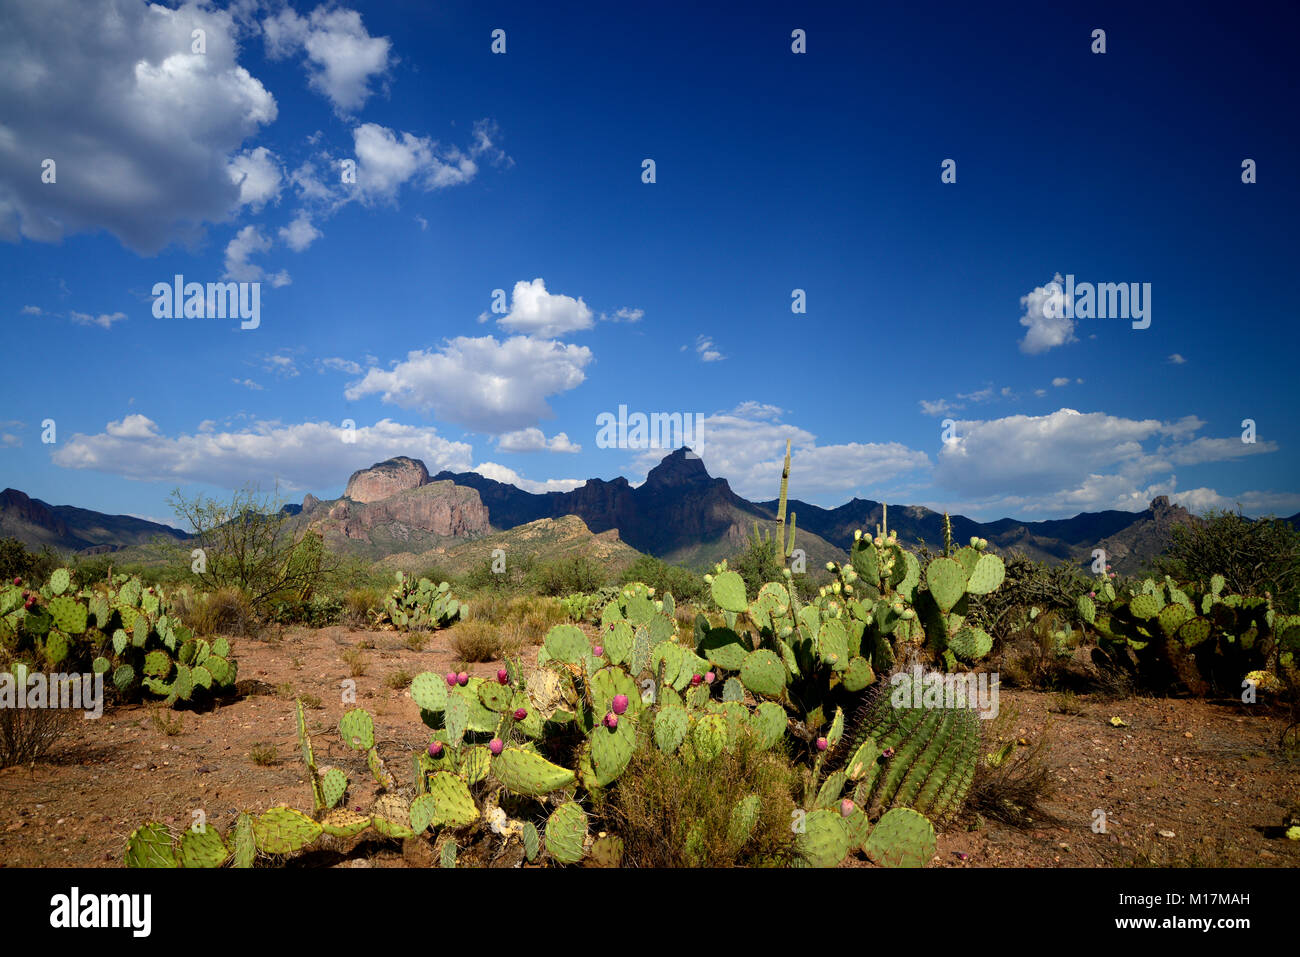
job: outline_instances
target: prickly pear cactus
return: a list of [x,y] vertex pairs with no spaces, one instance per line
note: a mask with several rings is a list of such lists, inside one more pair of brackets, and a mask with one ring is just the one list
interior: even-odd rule
[[451,593],[447,581],[435,584],[427,578],[411,579],[401,572],[397,572],[396,586],[387,597],[379,621],[392,625],[399,630],[435,630],[447,627],[462,619],[468,612],[468,607]]
[[907,808],[895,808],[886,813],[874,827],[864,846],[864,851],[873,862],[885,867],[925,867],[933,857],[936,849],[934,828],[930,821],[922,814]]
[[558,807],[551,815],[547,822],[545,830],[545,841],[547,850],[556,861],[563,864],[575,864],[583,858],[585,851],[585,841],[587,834],[587,815],[576,802],[566,802]]
[[253,830],[257,848],[261,853],[277,855],[292,854],[314,841],[321,832],[320,824],[296,809],[284,807],[267,810],[254,821]]

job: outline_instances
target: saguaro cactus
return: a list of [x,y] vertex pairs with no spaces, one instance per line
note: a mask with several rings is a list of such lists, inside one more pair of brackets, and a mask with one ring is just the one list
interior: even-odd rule
[[[785,533],[788,484],[790,468],[791,443],[788,438],[781,482],[777,515],[776,544],[777,554],[782,564],[793,555],[796,530],[796,513],[790,512],[790,523],[788,541]],[[754,525],[756,539],[764,544],[771,540],[771,532],[763,533],[756,519]]]

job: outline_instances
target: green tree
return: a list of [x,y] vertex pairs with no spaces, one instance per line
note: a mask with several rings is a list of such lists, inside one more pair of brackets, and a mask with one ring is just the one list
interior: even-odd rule
[[340,563],[325,547],[321,535],[309,530],[296,537],[277,495],[263,497],[252,487],[243,488],[226,501],[200,495],[188,498],[177,488],[168,499],[178,517],[193,530],[195,538],[180,548],[202,550],[202,554],[190,561],[191,550],[182,560],[188,562],[202,587],[211,591],[232,587],[244,594],[253,608],[260,611],[279,602],[301,603],[309,601],[316,590],[333,583]]
[[1295,610],[1300,599],[1300,533],[1285,520],[1270,516],[1254,521],[1230,510],[1212,510],[1200,522],[1174,525],[1170,544],[1155,563],[1158,571],[1183,581],[1207,582],[1216,573],[1224,576],[1229,592],[1258,596],[1268,591],[1282,609]]

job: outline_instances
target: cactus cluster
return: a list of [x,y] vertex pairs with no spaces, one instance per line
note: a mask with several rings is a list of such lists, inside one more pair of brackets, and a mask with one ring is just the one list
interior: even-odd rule
[[378,620],[382,624],[390,624],[399,630],[435,630],[450,626],[467,615],[468,607],[450,592],[450,586],[446,581],[436,584],[426,578],[414,579],[399,571],[396,576],[396,585],[386,598]]
[[836,579],[822,591],[822,597],[829,600],[832,607],[846,606],[853,629],[864,628],[861,646],[870,653],[872,664],[880,670],[923,650],[952,670],[985,657],[992,648],[992,638],[985,631],[966,622],[969,597],[986,595],[1001,586],[1006,573],[1002,558],[987,551],[988,541],[973,537],[969,545],[953,550],[948,518],[945,513],[945,550],[922,568],[918,558],[899,544],[896,533],[888,531],[886,505],[884,518],[875,535],[856,533],[848,564],[827,563]]
[[73,591],[69,570],[61,567],[53,571],[47,584],[37,589],[18,582],[0,587],[0,654],[10,662],[42,670],[72,671],[86,669],[106,675],[120,697],[127,698],[143,693],[163,698],[169,705],[216,693],[235,684],[237,666],[225,637],[209,641],[194,635],[169,606],[161,587],[144,585],[138,577],[117,575],[112,580],[81,591]]
[[1284,683],[1296,668],[1300,646],[1300,616],[1276,612],[1269,597],[1252,597],[1225,593],[1223,577],[1215,574],[1207,584],[1182,584],[1167,575],[1163,581],[1148,579],[1119,590],[1111,580],[1103,578],[1089,594],[1078,596],[1078,618],[1096,634],[1102,663],[1131,671],[1148,684],[1183,688],[1195,694],[1205,694],[1215,688],[1236,694],[1248,680],[1268,690]]

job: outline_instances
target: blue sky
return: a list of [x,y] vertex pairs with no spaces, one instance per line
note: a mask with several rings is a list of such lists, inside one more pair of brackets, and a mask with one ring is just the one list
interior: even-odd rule
[[[717,16],[688,5],[593,12],[578,4],[366,3],[100,4],[0,2],[0,196],[0,301],[11,349],[0,414],[0,481],[46,501],[170,520],[167,493],[279,483],[286,498],[339,495],[350,471],[398,453],[542,490],[622,474],[639,482],[663,451],[596,446],[600,412],[700,413],[705,465],[750,498],[774,498],[786,437],[793,439],[792,495],[830,507],[856,496],[956,510],[976,518],[1054,518],[1102,508],[1140,509],[1160,493],[1198,510],[1240,504],[1249,514],[1300,512],[1292,375],[1298,338],[1293,297],[1297,81],[1290,50],[1300,16],[1279,6],[1221,5],[869,9],[859,4],[755,4]],[[260,321],[154,317],[153,286],[178,274],[193,282],[260,282]],[[1044,313],[1045,290],[1058,274],[1093,283],[1150,283],[1150,327],[1121,318],[1060,319]],[[806,291],[807,313],[791,312],[792,290]],[[792,30],[806,30],[806,54],[792,52]],[[1255,160],[1257,183],[1242,183],[1242,160]],[[956,161],[956,183],[940,181],[945,159]],[[505,54],[492,53],[494,29],[505,30]],[[55,159],[55,182],[42,182],[43,160]],[[1105,30],[1106,53],[1092,53],[1096,28]],[[498,288],[510,312],[490,312]]]

